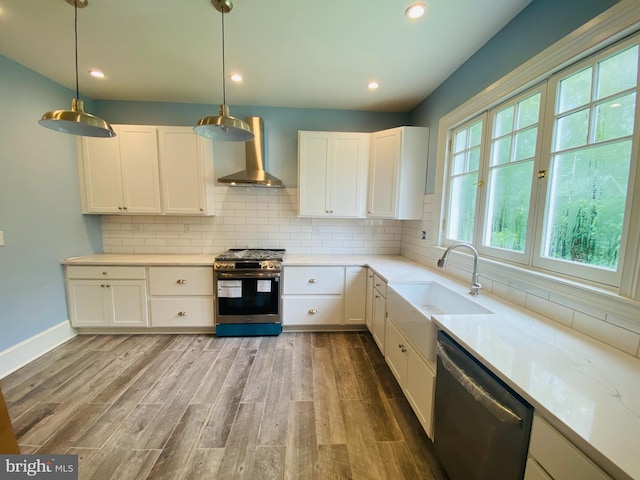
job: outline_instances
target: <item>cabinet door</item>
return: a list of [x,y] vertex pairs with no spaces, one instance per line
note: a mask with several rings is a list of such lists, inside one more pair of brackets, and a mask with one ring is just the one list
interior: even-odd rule
[[328,165],[331,154],[331,137],[330,132],[299,132],[299,215],[321,217],[330,215],[328,205],[327,187],[328,183]]
[[372,330],[373,312],[374,286],[374,274],[372,270],[368,268],[367,272],[366,287],[366,292],[367,296],[366,301],[366,308],[365,313],[366,325],[370,333]]
[[435,372],[431,370],[427,363],[423,361],[410,344],[407,348],[407,373],[405,387],[405,394],[424,429],[430,438],[433,439],[433,418],[435,395]]
[[[162,196],[163,214],[192,215],[214,214],[209,208],[210,202],[206,201],[209,194],[207,187],[207,171],[210,167],[212,177],[213,159],[206,154],[210,151],[206,144],[212,141],[194,134],[192,127],[159,127],[158,132],[159,155],[162,187]],[[209,178],[211,185],[213,187],[213,178]]]
[[386,300],[378,290],[374,290],[373,309],[372,334],[374,339],[383,355],[385,352],[385,334],[386,312]]
[[346,267],[345,280],[345,324],[364,324],[366,312],[366,268],[362,267]]
[[109,326],[110,313],[108,305],[108,299],[106,293],[106,282],[103,280],[68,280],[69,310],[69,314],[72,326],[77,327],[102,327]]
[[122,177],[120,165],[119,137],[106,138],[82,137],[78,141],[81,190],[82,190],[82,213],[122,213],[124,205],[122,195]]
[[385,351],[385,357],[386,361],[401,387],[404,389],[406,381],[407,369],[407,343],[404,337],[393,323],[392,321],[386,321]]
[[392,218],[396,216],[396,204],[398,173],[402,135],[402,130],[398,128],[372,134],[371,141],[370,175],[368,209],[368,217]]
[[117,132],[120,145],[120,158],[122,173],[122,186],[125,213],[161,213],[159,171],[156,127],[120,125]]
[[136,326],[148,326],[148,314],[146,290],[146,282],[141,280],[120,280],[108,282],[107,287],[108,300],[111,313],[110,319],[112,326],[121,326],[125,327]]
[[354,133],[335,133],[332,141],[329,183],[329,211],[332,216],[355,218],[354,217],[365,217],[365,190],[367,159],[368,138],[366,134]]

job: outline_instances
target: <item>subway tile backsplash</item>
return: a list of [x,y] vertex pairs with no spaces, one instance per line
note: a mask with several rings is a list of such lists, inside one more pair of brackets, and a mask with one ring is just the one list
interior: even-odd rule
[[323,254],[400,254],[402,237],[402,222],[395,220],[348,219],[332,218],[301,218],[297,216],[298,188],[274,189],[218,186],[216,190],[216,215],[212,217],[156,216],[102,216],[103,249],[105,253],[115,253],[174,254],[178,253],[217,254],[229,248],[251,247],[256,248],[286,248],[289,253]]

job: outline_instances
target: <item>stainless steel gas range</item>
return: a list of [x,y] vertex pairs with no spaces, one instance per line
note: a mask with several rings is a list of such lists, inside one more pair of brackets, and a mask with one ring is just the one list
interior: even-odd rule
[[281,282],[282,264],[285,254],[285,249],[231,249],[215,258],[214,269],[214,286],[217,293],[215,313],[216,336],[225,336],[279,335],[282,331],[281,320],[282,301],[280,288]]

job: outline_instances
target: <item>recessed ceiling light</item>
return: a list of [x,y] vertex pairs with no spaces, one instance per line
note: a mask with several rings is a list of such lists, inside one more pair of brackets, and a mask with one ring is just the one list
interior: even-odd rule
[[415,3],[406,8],[405,14],[408,18],[412,19],[416,19],[422,17],[426,11],[426,5],[422,3]]
[[95,69],[90,69],[89,72],[90,75],[95,78],[104,78],[105,76],[105,75],[101,70]]
[[374,90],[378,88],[379,86],[379,84],[377,82],[373,81],[368,84],[368,88],[371,90]]
[[239,74],[232,74],[230,77],[232,81],[237,82],[241,82],[242,80],[242,76]]

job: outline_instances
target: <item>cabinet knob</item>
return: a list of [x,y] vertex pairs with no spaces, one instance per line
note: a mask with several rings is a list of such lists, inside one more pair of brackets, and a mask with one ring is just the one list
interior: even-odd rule
[[205,210],[202,208],[198,209],[202,212]]
[[375,284],[376,287],[380,287],[382,285],[378,283]]
[[407,349],[403,347],[402,346],[401,351],[402,353],[406,353],[407,351]]
[[182,279],[178,279],[177,282],[179,284],[185,284],[187,283],[186,280]]
[[123,209],[123,207],[118,207],[118,209],[122,211]]
[[127,209],[126,205],[125,207],[122,208],[126,211]]
[[308,280],[308,283],[312,283],[313,284],[317,283],[317,279],[313,278],[312,278]]
[[104,284],[99,285],[103,288],[107,285]]
[[310,309],[309,308],[308,313],[313,315],[317,314],[317,310],[315,309]]
[[101,273],[106,276],[108,274],[106,273],[108,272],[104,271]]
[[178,311],[178,316],[183,317],[187,316],[188,315],[186,311],[180,311],[179,313]]
[[375,298],[380,298],[380,295],[375,295]]

